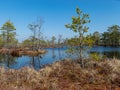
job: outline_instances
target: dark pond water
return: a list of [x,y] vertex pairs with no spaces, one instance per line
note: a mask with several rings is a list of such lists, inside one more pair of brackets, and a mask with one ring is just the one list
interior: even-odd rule
[[111,46],[107,47],[98,46],[94,47],[89,51],[92,52],[96,52],[102,55],[104,55],[110,59],[114,58],[114,57],[118,59],[120,59],[120,47],[109,47]]
[[[61,60],[65,58],[75,58],[75,56],[69,56],[69,55],[65,53],[67,49],[66,47],[62,48],[54,48],[54,49],[52,48],[46,49],[48,52],[46,54],[37,56],[37,57],[24,56],[20,57],[13,57],[9,55],[0,55],[0,66],[3,66],[7,68],[12,68],[17,69],[27,66],[35,68],[37,70],[41,68],[43,66],[47,64],[50,64],[56,61]],[[119,59],[120,59],[120,47],[102,47],[98,46],[100,47],[94,47],[90,49],[90,52],[97,52],[102,55],[106,55],[108,58],[112,58],[115,57]]]

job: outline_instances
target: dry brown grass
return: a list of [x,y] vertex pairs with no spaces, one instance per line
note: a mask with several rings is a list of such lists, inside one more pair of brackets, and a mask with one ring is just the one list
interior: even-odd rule
[[64,61],[59,61],[51,65],[47,65],[47,66],[38,71],[28,67],[25,67],[21,69],[17,70],[10,69],[8,70],[3,67],[0,67],[0,90],[120,90],[120,60],[102,61],[86,61],[85,66],[85,68],[81,68],[78,62],[77,62],[70,60],[62,60]]

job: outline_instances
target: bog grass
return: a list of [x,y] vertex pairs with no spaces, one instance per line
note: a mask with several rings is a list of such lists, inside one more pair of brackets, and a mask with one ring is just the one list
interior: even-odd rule
[[85,63],[85,68],[81,68],[81,67],[77,60],[64,60],[56,62],[50,65],[48,65],[38,71],[34,70],[33,68],[25,67],[22,68],[18,70],[8,69],[3,68],[5,67],[0,67],[0,90],[120,90],[120,60],[114,59],[112,60],[98,61],[90,60],[86,60]]

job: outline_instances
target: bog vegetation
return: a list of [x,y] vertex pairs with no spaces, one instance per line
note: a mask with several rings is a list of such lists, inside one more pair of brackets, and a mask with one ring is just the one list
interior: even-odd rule
[[76,12],[77,16],[73,16],[72,18],[72,22],[70,24],[66,24],[65,27],[69,29],[78,34],[78,36],[73,36],[73,38],[68,38],[64,39],[61,34],[57,36],[59,37],[52,36],[51,39],[46,39],[42,34],[42,28],[44,21],[45,20],[41,19],[41,18],[34,23],[30,23],[27,27],[29,28],[32,33],[32,36],[20,43],[16,38],[16,34],[17,35],[15,31],[17,30],[14,25],[10,20],[5,22],[0,28],[1,32],[0,37],[0,53],[5,54],[7,58],[11,55],[15,55],[20,54],[17,56],[22,55],[29,55],[33,56],[38,55],[45,52],[40,50],[42,49],[40,48],[51,48],[67,46],[68,48],[67,53],[74,54],[78,55],[78,58],[75,60],[65,60],[56,62],[52,65],[48,65],[40,70],[37,71],[31,68],[25,67],[21,69],[17,70],[9,69],[5,69],[4,67],[0,67],[0,89],[3,90],[11,90],[11,89],[15,90],[19,89],[26,90],[58,90],[102,90],[120,90],[120,61],[114,59],[110,61],[102,58],[105,58],[100,56],[96,53],[90,54],[90,58],[88,59],[84,58],[84,54],[86,50],[93,46],[120,46],[120,26],[118,25],[109,26],[106,32],[100,33],[97,31],[91,34],[87,33],[89,28],[86,24],[90,23],[89,15],[84,13],[78,8],[76,8]]
[[51,65],[45,66],[47,67],[40,69],[42,70],[36,71],[31,68],[25,67],[19,70],[15,70],[11,69],[7,70],[5,68],[1,67],[0,70],[0,90],[40,90],[120,90],[120,77],[119,79],[120,73],[120,60],[114,60],[116,59],[109,61],[108,60],[104,61],[95,61],[91,60],[91,61],[86,60],[85,62],[86,62],[84,69],[79,65],[79,60],[74,61],[70,60],[65,60],[57,62]]

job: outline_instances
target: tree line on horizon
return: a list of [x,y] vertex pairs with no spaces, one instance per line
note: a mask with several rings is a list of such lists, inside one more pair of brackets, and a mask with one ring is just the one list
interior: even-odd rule
[[[120,26],[118,25],[113,25],[109,27],[108,28],[105,32],[101,33],[97,31],[93,32],[95,33],[89,34],[88,34],[86,38],[89,37],[93,40],[93,46],[112,46],[117,47],[115,46],[120,46]],[[68,40],[69,42],[79,37],[76,36]]]
[[[7,22],[6,20],[6,24],[5,22],[0,29],[1,30],[0,39],[0,46],[2,47],[7,45],[12,46],[19,46],[17,45],[23,46],[27,46],[40,45],[44,47],[46,46],[47,47],[54,47],[67,46],[68,44],[72,44],[74,42],[76,43],[74,44],[73,45],[73,46],[77,46],[77,42],[79,42],[78,39],[80,37],[76,36],[75,37],[68,39],[69,38],[63,39],[61,34],[60,36],[59,34],[58,39],[57,41],[57,37],[53,36],[52,35],[51,39],[45,40],[44,35],[43,37],[40,31],[43,23],[43,21],[39,21],[39,23],[37,24],[28,24],[28,28],[33,32],[33,35],[29,37],[29,38],[25,40],[20,44],[18,40],[17,40],[15,36],[16,36],[16,32],[15,31],[16,29],[12,22],[9,19]],[[97,31],[92,34],[87,35],[86,38],[88,38],[92,39],[93,45],[94,46],[120,46],[120,26],[118,25],[114,25],[109,27],[108,28],[105,32],[101,33],[100,33]],[[38,32],[36,32],[37,30],[38,28]],[[76,42],[75,41],[76,39]]]
[[44,21],[40,18],[41,19],[37,19],[36,22],[37,23],[32,23],[28,24],[27,28],[28,27],[29,28],[33,35],[31,36],[30,36],[21,43],[20,44],[16,37],[17,33],[16,35],[16,29],[13,23],[9,20],[4,23],[0,28],[1,33],[0,34],[0,47],[8,47],[6,46],[11,47],[26,46],[24,47],[34,46],[33,49],[36,47],[40,48],[38,46],[44,47],[48,46],[52,47],[56,47],[56,45],[58,46],[63,42],[62,37],[62,35],[58,35],[58,42],[57,40],[56,42],[57,38],[54,36],[52,36],[51,39],[47,39],[47,41],[45,36],[45,39],[41,32],[42,24],[43,26]]
[[108,27],[107,31],[106,31],[102,33],[100,33],[97,31],[92,34],[90,34],[90,35],[94,41],[94,44],[92,45],[101,46],[120,46],[120,26],[118,25],[114,25],[109,27]]

